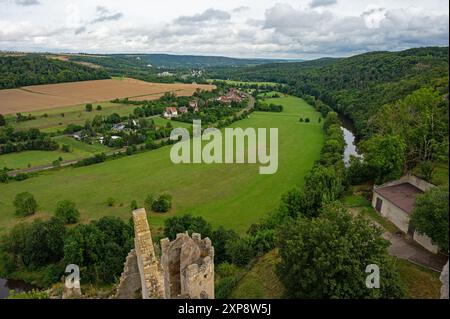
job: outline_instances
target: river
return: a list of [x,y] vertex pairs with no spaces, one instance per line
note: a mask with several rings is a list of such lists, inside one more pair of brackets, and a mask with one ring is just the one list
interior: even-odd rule
[[354,132],[354,126],[352,121],[348,118],[342,115],[338,115],[342,123],[341,129],[343,130],[345,142],[346,142],[346,145],[344,153],[344,160],[345,166],[349,166],[350,156],[352,155],[357,157],[361,157],[361,156],[358,152],[356,144],[357,144],[357,141],[353,132]]
[[22,281],[12,280],[11,280],[0,278],[0,299],[4,299],[8,297],[11,290],[13,290],[17,292],[26,292],[31,291],[34,287]]

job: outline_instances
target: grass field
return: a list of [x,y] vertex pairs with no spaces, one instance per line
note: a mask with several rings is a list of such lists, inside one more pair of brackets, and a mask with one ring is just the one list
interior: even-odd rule
[[[173,164],[170,159],[170,147],[163,148],[87,167],[77,168],[69,168],[53,172],[46,172],[38,177],[19,182],[0,185],[0,232],[20,221],[15,217],[12,202],[17,193],[28,191],[34,195],[39,205],[39,212],[32,218],[47,217],[53,213],[57,200],[68,199],[74,201],[81,212],[82,221],[86,222],[107,215],[117,216],[127,219],[131,216],[130,202],[136,199],[141,207],[147,194],[167,192],[173,196],[173,210],[166,214],[149,214],[150,224],[154,227],[161,226],[165,219],[175,214],[190,213],[204,217],[215,226],[222,225],[242,233],[252,224],[278,206],[281,195],[294,186],[302,186],[304,177],[319,157],[323,142],[323,134],[321,126],[315,121],[301,124],[298,120],[301,115],[308,114],[310,118],[318,118],[319,114],[302,100],[294,97],[275,99],[286,107],[282,113],[271,113],[255,112],[247,119],[234,123],[232,127],[279,128],[279,169],[275,175],[259,175],[259,164]],[[116,207],[108,207],[106,199],[113,196],[117,203]]]
[[61,157],[64,161],[69,160],[75,160],[91,156],[98,153],[111,151],[112,149],[97,143],[91,145],[78,141],[66,136],[61,136],[54,138],[59,144],[68,144],[70,148],[70,153],[62,152],[61,150],[53,151],[29,151],[0,155],[0,168],[7,167],[13,169],[22,169],[50,164],[54,161]]
[[[85,112],[85,104],[65,107],[63,107],[45,111],[41,111],[26,113],[36,116],[35,120],[14,123],[14,128],[17,130],[24,130],[32,128],[37,128],[45,132],[51,132],[59,130],[64,130],[68,124],[84,125],[87,120],[92,120],[97,115],[107,116],[111,114],[116,113],[122,116],[126,116],[133,112],[135,105],[118,104],[107,102],[102,102],[93,104],[93,112]],[[101,106],[103,110],[96,110],[97,105]],[[42,116],[46,113],[46,117]]]

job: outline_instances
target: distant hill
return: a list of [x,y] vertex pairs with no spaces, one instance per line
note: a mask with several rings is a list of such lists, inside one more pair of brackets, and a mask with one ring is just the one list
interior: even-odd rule
[[154,54],[153,54],[148,54],[144,55],[125,55],[126,57],[139,58],[155,67],[170,68],[198,68],[221,67],[236,67],[256,65],[271,63],[276,63],[287,62],[290,60],[272,59],[243,59],[218,56],[207,56],[185,55]]
[[448,91],[448,62],[449,56],[448,47],[427,47],[407,50],[399,52],[371,52],[347,58],[327,58],[299,63],[276,63],[260,65],[236,69],[230,68],[213,71],[208,75],[213,78],[247,81],[259,81],[285,83],[290,88],[288,93],[300,96],[312,96],[321,100],[336,110],[348,116],[354,121],[358,135],[362,137],[372,134],[369,120],[376,112],[380,106],[400,99],[424,86],[431,86],[439,90],[444,96]]
[[24,86],[41,84],[45,84],[91,80],[104,79],[109,78],[108,72],[104,70],[54,58],[50,59],[43,55],[35,54],[28,54],[24,55],[0,55],[0,89],[14,88]]
[[70,55],[70,59],[74,61],[87,61],[100,64],[108,67],[109,61],[117,61],[122,64],[127,64],[128,66],[141,67],[149,67],[150,65],[155,68],[166,69],[200,68],[223,67],[237,67],[257,65],[272,63],[292,62],[293,60],[275,59],[248,59],[234,58],[219,56],[180,55],[162,54],[122,54],[100,55],[80,55]]

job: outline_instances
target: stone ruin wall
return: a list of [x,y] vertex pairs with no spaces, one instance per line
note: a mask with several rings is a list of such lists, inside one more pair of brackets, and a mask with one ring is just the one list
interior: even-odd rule
[[168,299],[177,298],[214,299],[214,265],[213,261],[214,255],[214,250],[209,238],[201,239],[201,234],[192,234],[192,238],[187,234],[177,234],[177,238],[171,242],[168,238],[161,240],[161,244],[162,254],[161,261],[164,272],[164,280],[166,291],[165,297]]
[[214,299],[214,249],[209,238],[201,239],[201,234],[193,234],[192,238],[186,233],[178,234],[176,239],[171,242],[168,238],[161,240],[162,255],[160,262],[155,253],[145,209],[137,209],[133,213],[135,236],[135,248],[131,250],[126,259],[115,297],[119,299],[134,299],[140,296],[144,299],[172,299],[176,298],[197,299]]

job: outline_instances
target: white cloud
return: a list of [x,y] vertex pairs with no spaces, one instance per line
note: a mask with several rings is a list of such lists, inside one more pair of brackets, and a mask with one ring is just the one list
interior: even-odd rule
[[[177,12],[172,0],[167,0],[159,6],[148,7],[148,1],[142,0],[140,6],[121,6],[118,1],[110,2],[111,7],[104,7],[96,1],[80,0],[75,3],[58,0],[52,12],[48,10],[47,1],[38,6],[21,7],[9,5],[0,0],[1,10],[9,13],[0,18],[0,48],[7,50],[44,50],[106,53],[131,52],[163,52],[185,54],[207,54],[252,57],[281,57],[312,58],[324,56],[345,56],[373,50],[397,50],[420,46],[437,45],[448,45],[449,24],[448,19],[448,1],[429,0],[425,9],[417,0],[405,0],[401,6],[386,0],[362,0],[354,3],[354,8],[349,5],[349,1],[341,1],[333,5],[311,8],[311,0],[303,0],[299,6],[294,0],[279,4],[271,0],[260,0],[266,6],[248,7],[249,1],[228,0],[226,5],[211,8],[199,6],[183,12]],[[447,7],[447,11],[437,10],[438,4]],[[164,12],[168,18],[160,18]]]

